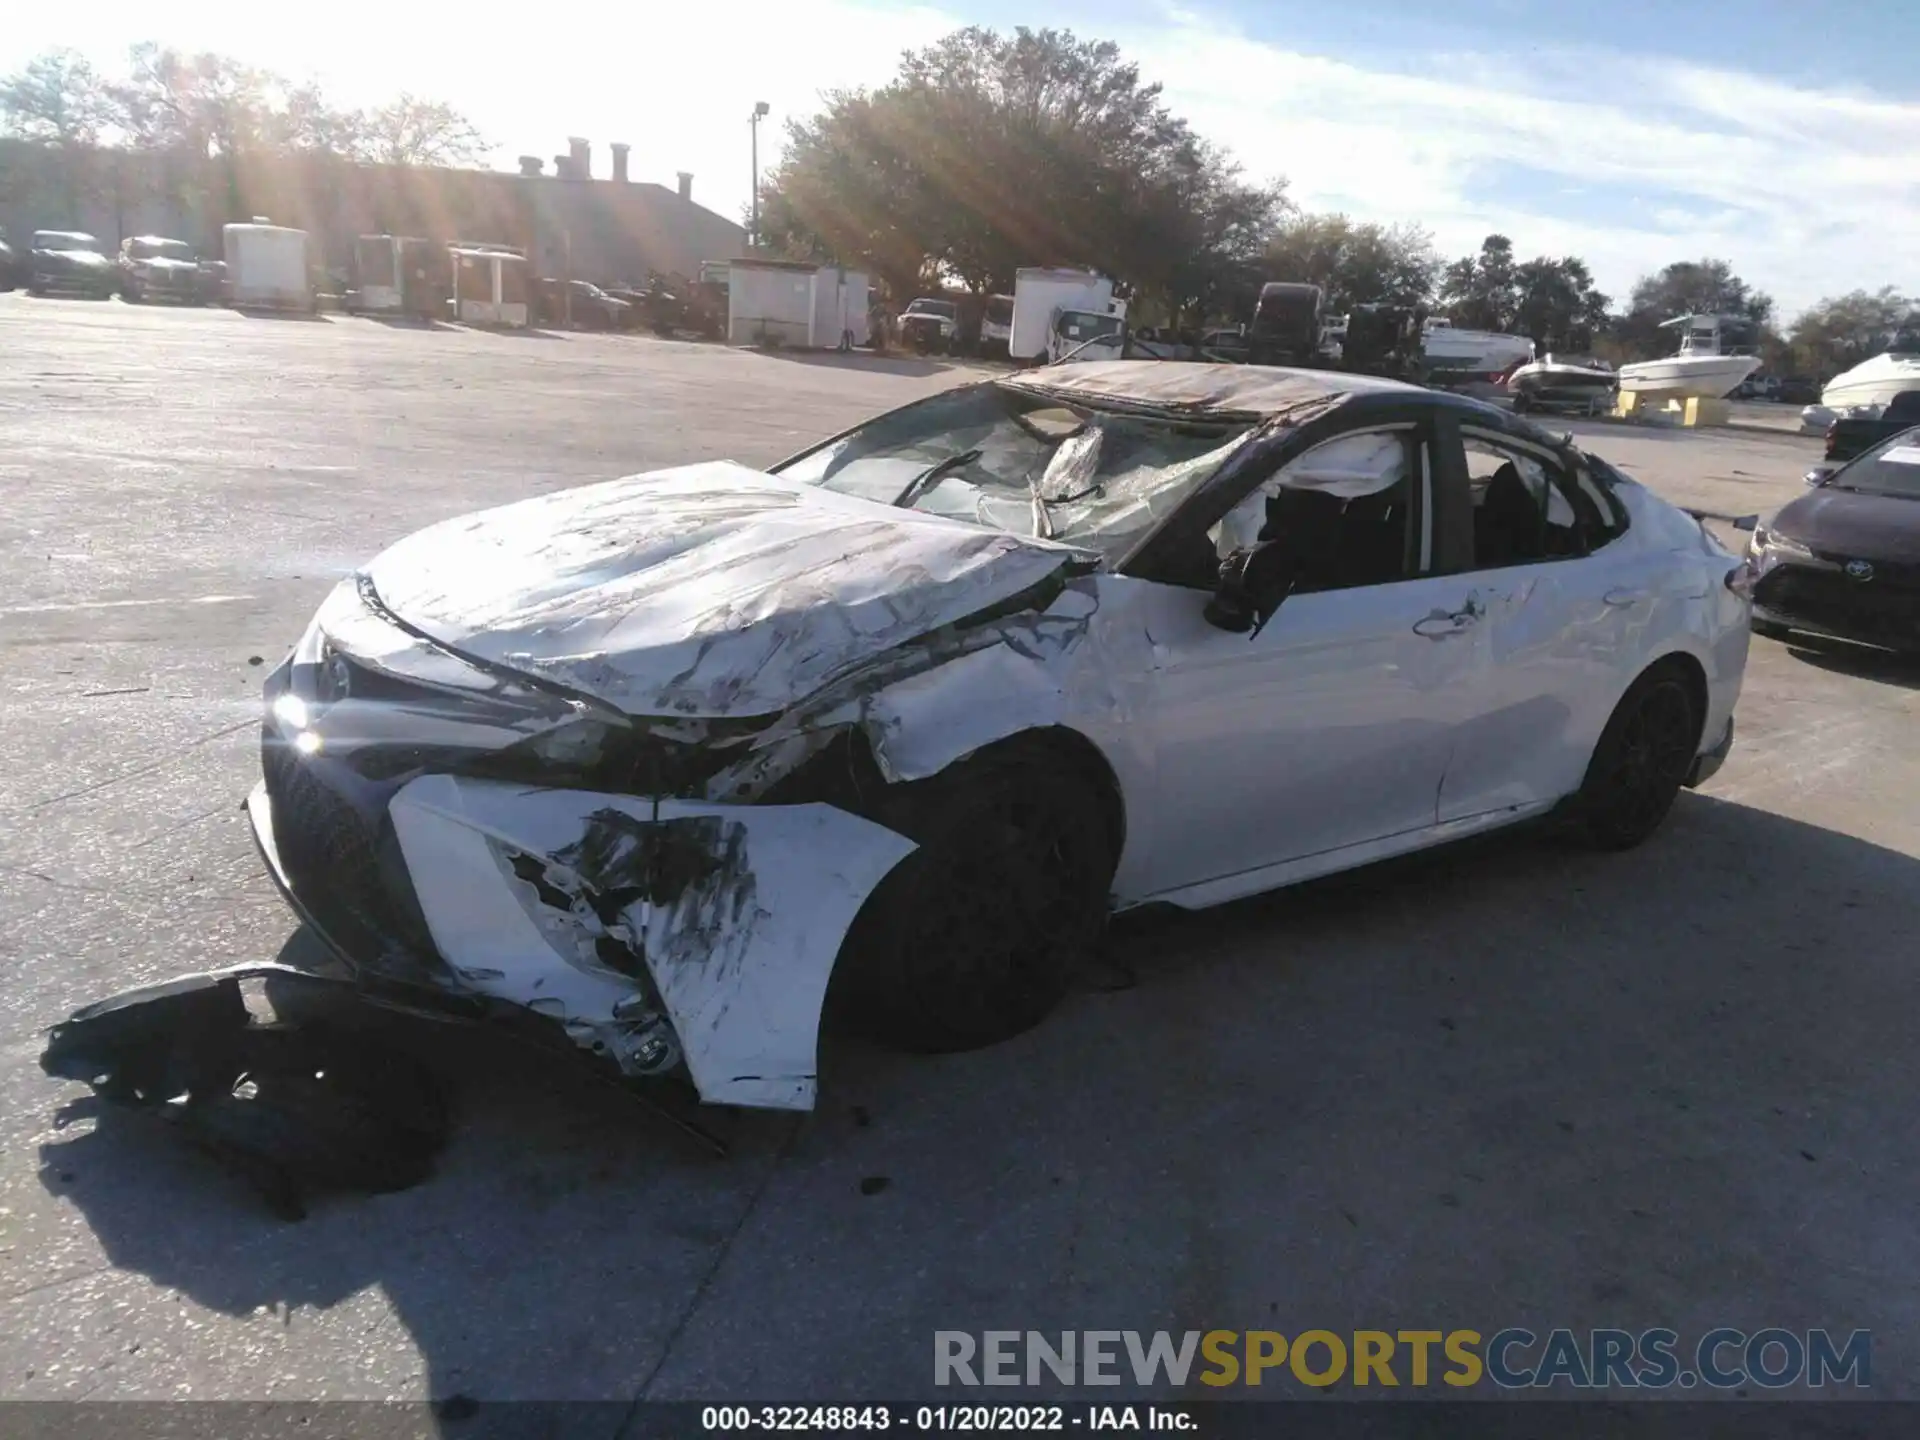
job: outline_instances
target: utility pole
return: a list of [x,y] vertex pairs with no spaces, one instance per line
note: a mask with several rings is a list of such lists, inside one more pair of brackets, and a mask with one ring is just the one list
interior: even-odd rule
[[759,244],[759,208],[758,185],[757,133],[759,121],[770,113],[770,106],[766,101],[756,102],[750,121],[750,134],[752,175],[750,195],[751,201],[749,236],[749,253],[757,251]]

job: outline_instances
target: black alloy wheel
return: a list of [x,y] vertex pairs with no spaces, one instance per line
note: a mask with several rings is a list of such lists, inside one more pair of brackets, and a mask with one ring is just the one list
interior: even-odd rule
[[1659,667],[1638,679],[1619,703],[1597,745],[1579,796],[1587,830],[1594,842],[1605,849],[1626,849],[1640,844],[1658,828],[1670,810],[1692,766],[1701,726],[1691,689],[1674,670]]
[[970,1050],[1000,1042],[1035,1026],[1056,1006],[1104,930],[1119,842],[1108,810],[1090,777],[1047,747],[1016,741],[982,753],[917,786],[907,814],[882,820],[919,845],[877,888],[850,933],[844,955],[843,997],[858,1027],[883,1044],[923,1054]]

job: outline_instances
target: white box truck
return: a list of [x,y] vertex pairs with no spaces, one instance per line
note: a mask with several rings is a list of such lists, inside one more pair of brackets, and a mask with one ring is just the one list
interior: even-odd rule
[[315,304],[309,269],[310,240],[307,231],[277,226],[258,218],[253,223],[229,224],[223,227],[223,247],[229,304],[241,308],[314,310]]
[[1063,313],[1114,314],[1111,280],[1092,271],[1074,268],[1036,267],[1018,269],[1008,347],[1010,357],[1019,362],[1041,362],[1052,357],[1058,347],[1053,343],[1056,318]]

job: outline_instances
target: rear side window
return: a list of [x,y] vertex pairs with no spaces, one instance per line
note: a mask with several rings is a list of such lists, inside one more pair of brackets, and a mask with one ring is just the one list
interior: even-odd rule
[[1462,432],[1473,511],[1473,569],[1483,569],[1578,558],[1615,540],[1625,528],[1626,513],[1607,485],[1582,459],[1569,466],[1554,456],[1500,437],[1474,432]]
[[1592,508],[1581,506],[1583,523],[1589,527],[1590,537],[1587,548],[1595,551],[1626,533],[1629,523],[1627,511],[1614,488],[1620,476],[1602,461],[1580,454],[1572,471],[1577,492]]

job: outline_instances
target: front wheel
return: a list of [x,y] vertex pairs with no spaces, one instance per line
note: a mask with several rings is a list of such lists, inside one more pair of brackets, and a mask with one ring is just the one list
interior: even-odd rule
[[1095,779],[1050,747],[1017,740],[994,747],[914,787],[899,816],[876,817],[918,844],[874,893],[850,931],[836,985],[854,1024],[882,1044],[913,1052],[942,1053],[982,1048],[1035,1027],[1057,1004],[1104,929],[1120,836]]
[[1668,814],[1693,764],[1701,723],[1690,686],[1672,669],[1661,667],[1641,676],[1623,696],[1597,744],[1575,806],[1591,840],[1603,849],[1622,850],[1637,846],[1653,834]]

